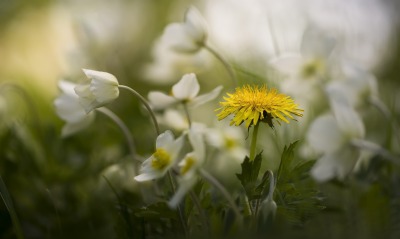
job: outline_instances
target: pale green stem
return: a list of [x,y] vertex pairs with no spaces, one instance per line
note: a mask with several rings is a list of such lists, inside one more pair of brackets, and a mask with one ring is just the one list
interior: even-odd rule
[[134,141],[128,128],[120,118],[113,112],[107,108],[103,107],[95,109],[99,112],[103,114],[109,118],[120,128],[123,133],[128,145],[129,150],[132,156],[133,157],[140,162],[142,162],[142,161],[136,158],[136,153]]
[[[183,211],[182,211],[180,206],[178,205],[177,209],[181,224],[183,231],[184,229],[185,238],[188,238],[188,231],[184,215]],[[176,193],[176,189],[171,172],[172,171],[168,171],[168,176],[170,185],[173,192],[174,195]]]
[[220,61],[224,66],[233,82],[235,86],[238,86],[238,81],[235,74],[233,69],[231,65],[215,50],[211,47],[209,45],[205,44],[204,47],[206,49]]
[[186,102],[182,103],[186,117],[188,122],[189,128],[191,127],[191,119],[188,108],[186,103],[184,103]]
[[257,138],[258,132],[259,124],[258,122],[255,126],[254,124],[254,128],[253,130],[251,143],[250,148],[250,161],[253,161],[255,158],[255,154],[257,142]]
[[400,142],[400,137],[398,125],[397,126],[396,122],[393,122],[391,118],[391,113],[387,107],[379,98],[375,97],[370,97],[369,100],[369,102],[379,110],[385,117],[388,121],[392,121],[391,123],[394,133],[394,134],[397,138],[398,142]]
[[160,133],[159,126],[154,113],[147,101],[147,100],[136,91],[133,89],[127,86],[123,85],[120,85],[117,87],[125,89],[131,92],[132,93],[141,100],[144,105],[148,111],[153,121],[154,125],[157,135],[157,136],[161,134]]
[[202,169],[199,170],[199,171],[202,176],[211,184],[217,188],[230,204],[234,212],[236,217],[240,224],[241,225],[243,220],[239,209],[236,204],[233,200],[232,197],[223,185],[215,178],[210,174],[204,170]]
[[400,158],[395,156],[379,145],[365,140],[359,139],[353,139],[351,142],[352,145],[360,149],[362,149],[370,151],[376,154],[380,155],[390,161],[398,165],[400,164]]

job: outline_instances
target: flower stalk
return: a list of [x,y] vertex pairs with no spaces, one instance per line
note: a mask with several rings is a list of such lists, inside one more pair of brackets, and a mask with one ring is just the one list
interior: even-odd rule
[[128,90],[129,91],[134,94],[137,98],[139,98],[146,108],[150,114],[151,117],[157,134],[158,136],[160,133],[160,131],[159,126],[154,113],[147,101],[147,100],[136,91],[133,89],[127,86],[123,85],[120,85],[117,87]]
[[208,45],[206,44],[204,44],[204,48],[220,61],[223,65],[227,71],[229,75],[235,86],[238,86],[238,81],[235,73],[232,67],[218,52]]

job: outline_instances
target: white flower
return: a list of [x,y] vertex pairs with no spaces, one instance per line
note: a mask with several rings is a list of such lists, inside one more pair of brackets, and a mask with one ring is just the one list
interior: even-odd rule
[[188,129],[189,127],[189,123],[187,119],[182,114],[182,113],[177,110],[173,109],[167,109],[163,112],[163,116],[157,117],[158,122],[165,125],[169,128],[171,128],[177,131],[181,132]]
[[163,35],[162,40],[173,49],[178,52],[187,53],[192,53],[196,52],[201,49],[204,45],[207,37],[207,28],[206,23],[204,19],[196,8],[190,7],[187,11],[183,23],[174,23],[170,24],[166,27]]
[[200,86],[194,73],[185,74],[179,82],[173,85],[171,95],[156,91],[149,92],[148,97],[151,105],[156,109],[164,109],[172,105],[179,103],[184,103],[191,107],[196,107],[207,102],[216,98],[219,94],[222,89],[222,85],[217,87],[209,93],[197,96],[200,90]]
[[311,125],[307,137],[308,143],[318,154],[322,155],[315,164],[311,171],[312,176],[318,181],[323,182],[333,178],[344,179],[353,169],[360,155],[360,151],[351,142],[364,138],[365,134],[364,124],[358,114],[347,104],[343,102],[338,102],[332,101],[333,114],[328,114],[318,117]]
[[118,87],[119,85],[118,81],[115,76],[109,73],[91,70],[83,69],[83,70],[89,81],[86,82],[75,87],[75,92],[79,97],[79,101],[87,113],[91,112],[94,109],[103,106],[108,103],[116,99],[119,95],[119,91]]
[[95,115],[93,111],[87,114],[79,102],[79,97],[74,91],[76,84],[67,81],[61,80],[58,85],[62,93],[61,95],[54,100],[54,104],[56,111],[57,115],[66,122],[62,129],[62,137],[68,136],[77,132],[83,129],[89,125],[93,122]]
[[205,158],[205,146],[203,137],[202,132],[204,132],[204,128],[203,125],[194,123],[190,129],[188,133],[189,140],[192,146],[193,151],[185,155],[184,159],[177,165],[180,167],[180,174],[178,180],[179,184],[179,188],[171,199],[168,203],[169,207],[173,208],[177,207],[179,203],[185,195],[196,183],[198,178],[197,174],[197,170],[203,165]]
[[332,82],[327,85],[326,89],[330,97],[339,100],[344,100],[351,106],[355,108],[361,107],[371,100],[374,99],[379,99],[378,92],[378,84],[376,79],[373,75],[361,68],[353,64],[347,62],[342,65],[341,69],[342,71],[340,76],[338,76],[339,79]]
[[328,65],[330,65],[330,55],[335,45],[335,41],[331,38],[327,36],[318,29],[309,26],[304,33],[299,54],[287,54],[275,59],[271,61],[272,66],[285,75],[285,79],[281,83],[280,87],[283,92],[290,95],[296,99],[300,104],[305,106],[309,104],[322,102],[320,100],[324,95],[322,83],[327,80],[327,74],[329,73]]
[[146,181],[158,178],[163,177],[167,172],[175,163],[179,155],[179,153],[183,145],[183,138],[182,136],[175,140],[173,135],[171,131],[168,130],[158,136],[156,142],[156,152],[152,154],[149,158],[144,161],[142,165],[140,171],[142,173],[134,178],[137,181]]

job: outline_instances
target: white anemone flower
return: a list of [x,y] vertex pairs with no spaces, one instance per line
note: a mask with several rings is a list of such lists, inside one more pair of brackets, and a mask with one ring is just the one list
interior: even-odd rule
[[298,101],[300,105],[306,105],[321,101],[317,100],[324,96],[322,83],[327,80],[327,76],[329,72],[328,66],[332,63],[328,62],[331,61],[330,56],[335,45],[334,39],[328,36],[318,29],[313,27],[308,27],[304,33],[299,53],[287,53],[271,61],[272,66],[285,76],[285,78],[281,83],[280,87],[283,92],[292,96]]
[[196,107],[214,99],[217,97],[222,89],[222,86],[218,86],[210,92],[206,94],[198,95],[200,88],[196,75],[193,73],[185,74],[178,83],[174,84],[172,88],[171,95],[168,95],[162,92],[155,91],[149,92],[148,97],[150,103],[156,110],[160,109],[164,109],[175,104],[180,103],[184,103],[191,107]]
[[133,178],[137,181],[147,181],[163,177],[167,172],[176,162],[180,151],[183,145],[183,138],[182,136],[174,140],[174,136],[171,131],[168,130],[158,136],[156,142],[156,152],[143,162],[140,170],[141,174]]
[[167,26],[164,31],[162,38],[162,40],[174,50],[178,52],[187,53],[194,53],[200,50],[205,44],[207,37],[207,28],[206,23],[204,19],[198,10],[194,7],[190,7],[185,13],[184,22],[180,23],[172,23]]
[[333,81],[327,85],[326,89],[329,95],[337,99],[343,99],[348,102],[351,107],[358,108],[364,106],[368,103],[372,101],[379,101],[378,85],[377,80],[374,75],[359,67],[353,64],[347,62],[342,65],[342,73],[339,77],[340,79]]
[[54,100],[54,104],[57,115],[66,122],[62,129],[62,136],[65,137],[73,134],[85,128],[93,122],[95,116],[95,112],[86,113],[84,109],[79,102],[79,98],[74,89],[76,86],[76,84],[67,81],[61,80],[58,84],[59,88],[62,92],[60,96],[59,96]]
[[195,184],[197,182],[198,176],[197,170],[202,166],[205,160],[205,146],[203,137],[204,127],[203,125],[194,123],[190,129],[188,133],[189,140],[192,146],[193,151],[187,154],[178,165],[180,168],[178,180],[179,185],[178,189],[174,195],[168,203],[169,207],[176,208],[186,194]]
[[75,87],[75,92],[79,97],[79,101],[87,113],[91,112],[93,109],[98,108],[107,104],[116,99],[119,95],[119,91],[118,87],[119,85],[118,81],[115,76],[109,73],[105,72],[83,69],[85,74],[89,80],[84,83],[79,85]]
[[309,144],[317,154],[322,155],[317,161],[311,171],[312,176],[319,182],[323,182],[335,178],[342,180],[352,171],[360,155],[360,150],[354,146],[353,142],[364,138],[365,134],[364,124],[358,114],[345,102],[340,102],[332,101],[333,115],[332,113],[321,116],[312,123],[307,134],[307,139]]

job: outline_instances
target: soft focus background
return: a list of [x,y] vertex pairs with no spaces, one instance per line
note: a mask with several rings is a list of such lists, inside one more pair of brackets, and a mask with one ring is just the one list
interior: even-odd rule
[[[303,33],[307,26],[313,25],[335,37],[338,47],[335,53],[361,66],[377,77],[382,100],[394,114],[397,121],[400,117],[400,63],[399,0],[213,0],[186,1],[180,0],[68,0],[62,1],[40,0],[0,0],[0,132],[0,174],[13,200],[15,208],[26,238],[133,238],[125,233],[123,220],[115,203],[115,195],[102,176],[107,175],[117,191],[133,208],[141,200],[137,185],[133,180],[133,165],[125,156],[128,150],[118,128],[101,115],[97,115],[94,124],[78,134],[62,139],[60,134],[63,123],[55,114],[53,101],[59,93],[57,82],[62,79],[78,82],[85,77],[82,68],[109,72],[116,76],[121,84],[130,86],[146,97],[150,90],[168,90],[184,73],[196,72],[203,90],[208,91],[221,84],[230,89],[228,76],[222,66],[205,51],[194,55],[180,55],[162,48],[158,43],[164,28],[168,23],[182,21],[185,10],[192,5],[198,8],[208,23],[209,43],[237,68],[244,80],[255,76],[265,78],[271,77],[269,62],[275,57],[299,50]],[[321,185],[328,207],[302,225],[300,234],[312,239],[327,233],[329,238],[397,238],[400,234],[400,177],[385,178],[380,172],[389,169],[375,164],[359,174],[360,181],[338,182]],[[139,155],[148,156],[154,145],[154,131],[147,114],[136,99],[122,91],[119,98],[109,107],[126,122],[135,139]],[[0,201],[0,238],[15,238],[11,219],[4,204]],[[388,129],[381,121],[373,120],[367,124],[368,129],[378,135]],[[214,104],[211,108],[203,107],[193,114],[205,122],[214,122],[212,118],[201,118],[202,112],[215,110]],[[280,147],[293,141],[303,139],[301,134],[281,139]],[[282,149],[266,142],[265,151],[276,155]],[[224,171],[221,180],[228,184],[235,172]],[[389,146],[392,152],[400,152],[398,142]],[[291,236],[282,230],[278,235]],[[270,84],[279,84],[274,79]]]

